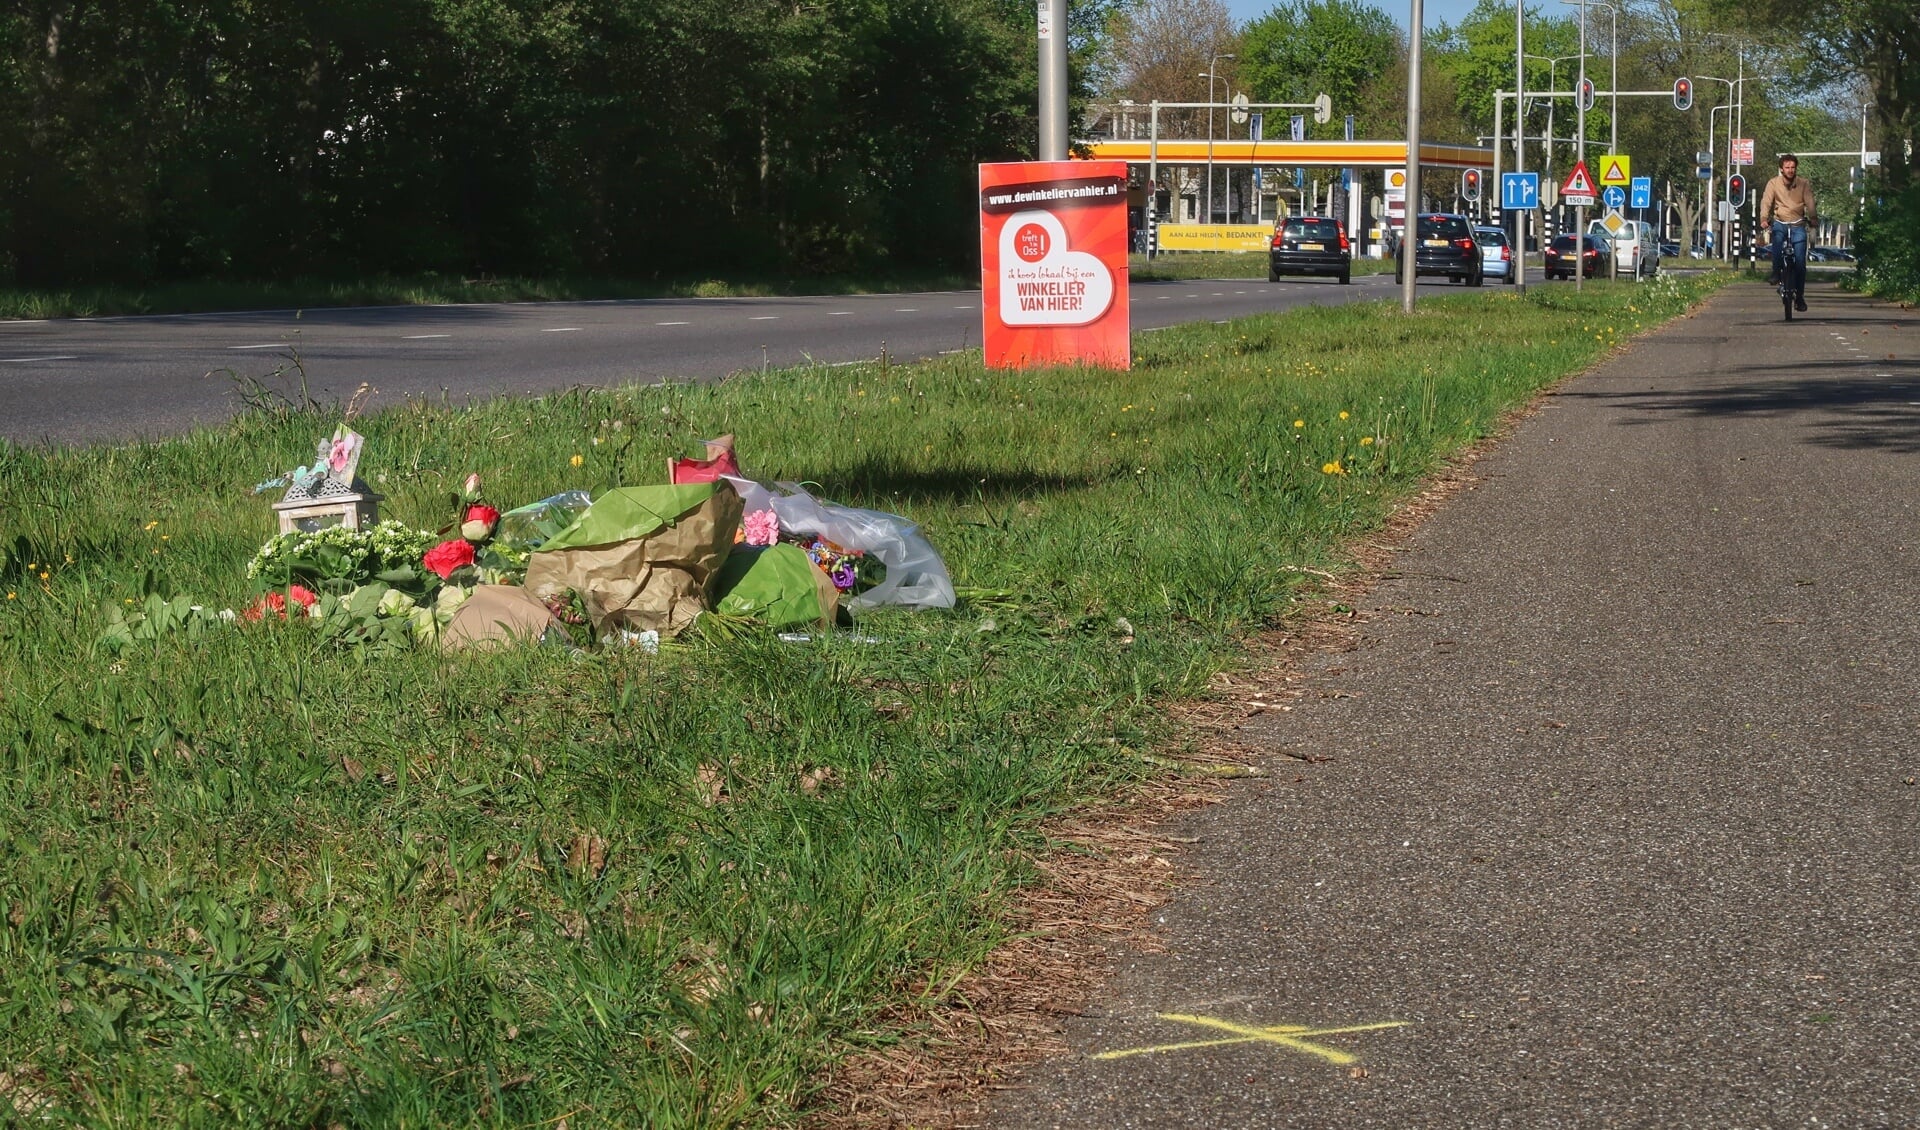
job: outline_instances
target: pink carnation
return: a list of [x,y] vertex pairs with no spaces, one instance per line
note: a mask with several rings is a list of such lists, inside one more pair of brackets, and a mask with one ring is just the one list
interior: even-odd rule
[[744,519],[744,539],[747,544],[758,546],[771,546],[778,540],[780,530],[777,516],[773,510],[769,509],[747,514]]

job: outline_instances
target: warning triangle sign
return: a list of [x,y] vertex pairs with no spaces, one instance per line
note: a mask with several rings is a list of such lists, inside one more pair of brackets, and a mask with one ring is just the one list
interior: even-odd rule
[[1561,195],[1582,196],[1594,196],[1596,192],[1594,181],[1585,163],[1578,161],[1561,187]]

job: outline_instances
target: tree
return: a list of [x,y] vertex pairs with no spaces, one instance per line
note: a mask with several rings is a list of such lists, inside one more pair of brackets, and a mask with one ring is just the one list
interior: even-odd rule
[[[1357,0],[1288,0],[1250,23],[1244,33],[1240,64],[1242,76],[1255,101],[1306,103],[1324,92],[1332,100],[1336,115],[1361,111],[1361,93],[1394,67],[1404,67],[1404,48],[1398,26],[1386,12]],[[1318,136],[1339,137],[1345,125],[1338,121],[1308,127]]]
[[1132,0],[1114,15],[1112,38],[1114,94],[1138,101],[1206,101],[1210,83],[1202,74],[1217,64],[1217,74],[1233,82],[1238,76],[1236,60],[1222,59],[1219,55],[1240,53],[1238,29],[1223,0]]

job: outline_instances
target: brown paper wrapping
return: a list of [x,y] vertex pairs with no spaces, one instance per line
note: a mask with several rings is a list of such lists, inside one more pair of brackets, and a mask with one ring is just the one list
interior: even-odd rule
[[708,605],[709,586],[730,550],[744,511],[741,499],[731,488],[723,486],[697,507],[647,536],[609,544],[532,553],[524,582],[527,590],[544,600],[569,588],[579,593],[597,635],[619,628],[637,631],[656,630],[665,638],[680,634]]
[[470,598],[460,605],[440,635],[441,646],[450,650],[471,646],[502,647],[514,644],[540,642],[555,622],[547,607],[529,591],[518,586],[498,585],[476,586]]

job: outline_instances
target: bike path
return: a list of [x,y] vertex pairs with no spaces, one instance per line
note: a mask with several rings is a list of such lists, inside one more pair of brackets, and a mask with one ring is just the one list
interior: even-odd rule
[[1920,1125],[1920,498],[1920,317],[1815,284],[1809,313],[1785,325],[1773,290],[1746,283],[1566,383],[1470,472],[1470,485],[1419,527],[1363,601],[1355,649],[1312,657],[1288,713],[1260,713],[1245,731],[1273,748],[1272,775],[1175,824],[1169,834],[1199,838],[1183,862],[1199,874],[1156,917],[1166,952],[1126,957],[1106,991],[1065,1028],[1073,1053],[1035,1066],[993,1101],[991,1125],[1006,1127],[1892,1127]]

